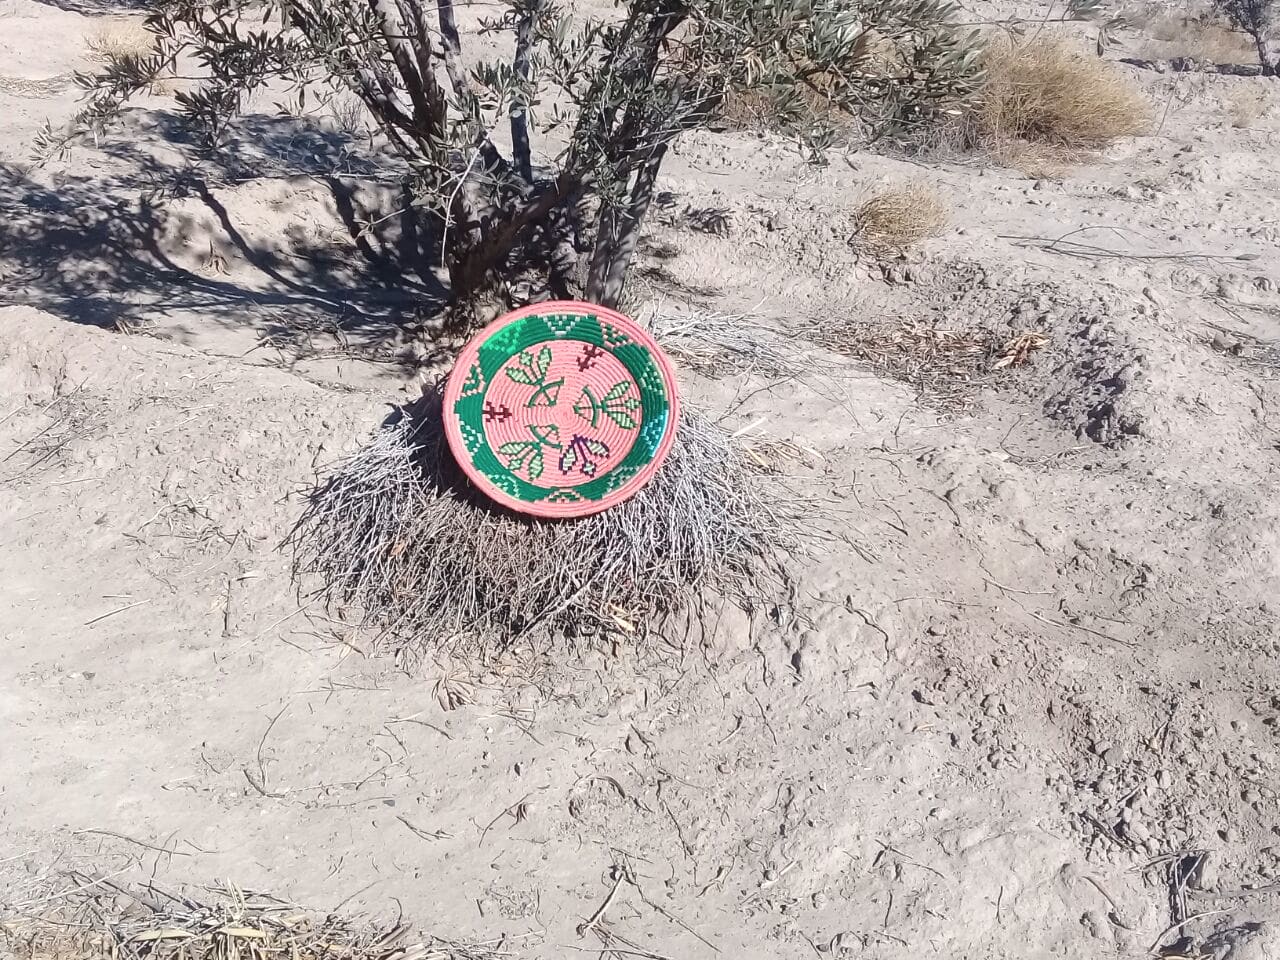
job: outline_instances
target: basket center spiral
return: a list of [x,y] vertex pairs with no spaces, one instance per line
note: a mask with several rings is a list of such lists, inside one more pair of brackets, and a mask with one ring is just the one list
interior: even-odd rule
[[483,430],[490,446],[512,472],[538,487],[549,488],[570,485],[605,475],[631,451],[643,420],[643,405],[637,380],[615,356],[595,344],[578,340],[552,340],[531,346],[511,357],[490,384],[482,401]]

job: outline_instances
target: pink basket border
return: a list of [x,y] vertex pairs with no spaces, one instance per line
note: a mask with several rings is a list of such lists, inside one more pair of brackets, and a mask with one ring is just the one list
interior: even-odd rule
[[[675,366],[650,334],[633,320],[616,311],[583,301],[566,300],[543,302],[523,307],[500,316],[471,338],[459,354],[447,379],[442,413],[447,441],[455,460],[474,486],[495,502],[519,513],[545,518],[581,518],[601,512],[629,499],[647,484],[661,466],[673,445],[679,422],[680,402]],[[527,316],[556,311],[592,313],[626,333],[651,352],[669,387],[670,403],[668,426],[652,460],[623,486],[597,501],[559,502],[552,503],[523,501],[493,487],[479,470],[470,462],[453,409],[460,395],[467,372],[484,342],[504,327]]]

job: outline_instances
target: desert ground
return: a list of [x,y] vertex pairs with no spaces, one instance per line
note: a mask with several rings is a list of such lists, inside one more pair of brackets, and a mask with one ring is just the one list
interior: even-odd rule
[[[417,306],[437,295],[429,277],[394,275],[380,234],[352,238],[395,194],[348,122],[328,113],[285,117],[264,97],[223,164],[190,160],[168,90],[141,99],[111,136],[34,167],[32,137],[76,109],[75,72],[94,68],[91,38],[140,14],[105,0],[0,0],[0,920],[39,916],[82,883],[150,883],[172,891],[228,882],[324,912],[405,919],[438,956],[731,958],[1280,957],[1280,89],[1272,79],[1116,65],[1152,102],[1151,129],[1084,158],[1019,164],[945,153],[839,151],[818,168],[771,134],[713,130],[686,136],[665,168],[631,296],[649,314],[731,316],[790,360],[784,373],[736,360],[681,364],[685,394],[810,500],[830,535],[790,565],[788,590],[753,617],[726,605],[695,639],[599,649],[514,649],[492,658],[430,657],[408,670],[295,583],[285,540],[313,483],[431,377],[412,332]],[[925,182],[946,202],[947,225],[904,257],[874,258],[851,243],[860,202],[879,188]],[[1034,331],[1038,350],[998,370],[923,355],[931,331],[997,344]],[[1194,53],[1173,12],[1124,30],[1105,57],[1161,60]],[[1043,9],[983,6],[974,17],[1043,17]],[[1088,46],[1083,25],[1050,27]]]

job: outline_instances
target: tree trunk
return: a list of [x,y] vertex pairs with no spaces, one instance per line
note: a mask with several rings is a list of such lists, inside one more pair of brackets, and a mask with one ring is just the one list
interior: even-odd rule
[[[510,111],[510,126],[513,149],[512,154],[516,170],[526,184],[532,184],[531,148],[528,121],[528,110],[522,95],[513,104]],[[516,28],[516,46],[513,68],[516,74],[523,83],[528,83],[530,75],[534,24],[545,0],[528,0],[527,7],[522,12]]]
[[1262,75],[1266,77],[1276,77],[1276,64],[1270,53],[1267,39],[1263,32],[1254,33],[1254,39]]
[[602,200],[598,221],[598,229],[585,296],[587,300],[611,308],[617,308],[622,298],[626,276],[639,239],[644,218],[650,205],[658,172],[667,146],[662,143],[638,171],[628,202],[623,206]]
[[502,280],[496,272],[518,246],[531,228],[544,223],[558,205],[583,185],[565,172],[555,181],[544,186],[504,216],[495,209],[478,209],[481,204],[461,190],[455,200],[454,228],[458,238],[448,245],[446,254],[451,284],[451,294],[455,304],[466,305],[468,301],[485,296]]

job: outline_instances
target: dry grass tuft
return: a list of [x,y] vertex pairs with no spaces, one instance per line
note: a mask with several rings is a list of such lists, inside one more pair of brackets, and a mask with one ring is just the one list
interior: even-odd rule
[[1270,102],[1265,92],[1261,90],[1244,88],[1233,92],[1226,99],[1226,110],[1233,127],[1241,129],[1248,128],[1268,114],[1270,110]]
[[[807,83],[792,91],[795,99],[786,109],[777,97],[762,89],[731,90],[720,108],[720,118],[733,129],[755,131],[783,131],[794,128],[798,120],[804,125],[815,122],[827,125],[838,132],[852,127],[857,123],[850,114],[834,104],[826,91],[832,89],[839,79],[831,73],[814,72]],[[860,34],[855,41],[855,51],[863,56],[859,72],[866,77],[877,77],[888,80],[910,66],[896,45],[873,29]]]
[[17,960],[304,960],[381,960],[410,957],[420,960],[492,960],[513,955],[500,944],[462,944],[435,939],[410,945],[404,942],[410,930],[405,924],[379,925],[351,921],[334,915],[316,916],[277,898],[228,886],[207,890],[207,898],[197,899],[195,892],[177,895],[148,886],[134,888],[73,873],[70,889],[45,897],[54,905],[38,915],[6,918],[0,928],[0,952]]
[[1150,106],[1136,85],[1117,69],[1097,59],[1082,55],[1067,43],[1049,40],[1035,40],[1021,43],[993,42],[986,52],[987,77],[977,107],[968,119],[972,127],[970,138],[978,145],[996,149],[1010,141],[1044,144],[1069,150],[1101,149],[1123,137],[1141,134],[1150,120]]
[[901,253],[937,234],[948,221],[948,208],[936,190],[926,184],[914,183],[889,188],[872,195],[861,204],[856,216],[859,241],[872,251],[878,253]]
[[611,633],[645,634],[670,615],[695,608],[709,597],[728,597],[749,606],[779,583],[782,556],[798,547],[803,501],[785,496],[760,474],[722,430],[686,408],[674,448],[653,482],[623,505],[578,521],[544,521],[497,510],[469,486],[454,463],[443,435],[439,393],[431,391],[338,468],[314,494],[292,537],[298,574],[317,575],[328,601],[358,609],[366,624],[379,630],[373,646],[416,664],[425,654],[460,646],[467,652],[494,653],[519,640],[563,636],[571,640]]
[[85,44],[95,59],[115,63],[141,59],[151,54],[155,48],[155,38],[145,27],[141,21],[125,21],[117,20],[99,24],[86,36]]
[[[778,132],[788,129],[789,123],[780,108],[777,100],[763,91],[753,90],[731,90],[720,108],[720,117],[731,129],[756,132]],[[832,105],[829,99],[819,90],[803,87],[796,92],[799,100],[797,108],[802,116],[829,124],[838,129],[849,126],[851,122],[848,116]]]

